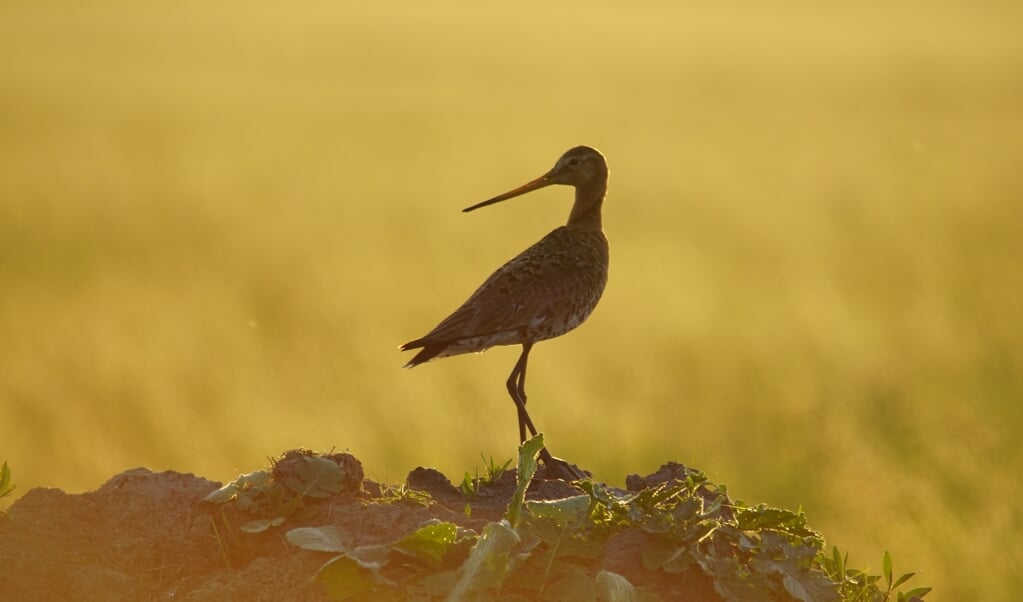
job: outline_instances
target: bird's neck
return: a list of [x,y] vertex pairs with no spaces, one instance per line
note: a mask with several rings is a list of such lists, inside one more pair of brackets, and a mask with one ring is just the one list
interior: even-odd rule
[[568,227],[586,230],[602,231],[601,210],[607,187],[606,182],[587,187],[581,186],[577,187],[575,193],[575,201],[567,223]]

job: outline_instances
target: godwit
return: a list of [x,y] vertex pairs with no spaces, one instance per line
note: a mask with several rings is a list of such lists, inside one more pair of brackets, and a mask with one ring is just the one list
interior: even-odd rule
[[[436,358],[483,351],[493,346],[522,344],[522,352],[507,381],[507,389],[517,407],[520,443],[526,440],[526,428],[534,436],[538,433],[526,410],[525,376],[528,354],[536,342],[560,336],[579,326],[591,314],[606,285],[609,257],[607,241],[602,231],[601,208],[607,189],[608,167],[602,154],[589,146],[577,146],[564,153],[549,172],[517,188],[462,210],[467,212],[512,198],[549,185],[561,184],[575,187],[575,201],[566,225],[559,227],[494,272],[461,306],[426,335],[402,345],[401,350],[422,349],[405,366],[412,367]],[[578,472],[543,449],[541,456],[546,465],[579,477]]]

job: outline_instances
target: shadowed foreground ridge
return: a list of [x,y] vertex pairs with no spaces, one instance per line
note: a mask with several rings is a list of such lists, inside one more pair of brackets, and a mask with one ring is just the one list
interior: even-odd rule
[[133,469],[115,476],[97,490],[72,496],[56,489],[32,488],[0,520],[0,600],[104,600],[181,599],[195,602],[249,599],[268,599],[316,602],[347,599],[496,600],[550,599],[731,600],[741,591],[743,600],[881,600],[883,579],[841,566],[800,512],[735,502],[701,472],[670,461],[650,476],[628,475],[626,491],[588,480],[576,488],[562,481],[528,477],[536,467],[536,446],[519,456],[520,472],[490,466],[484,475],[457,488],[439,471],[420,467],[408,474],[406,487],[388,486],[365,479],[360,461],[348,453],[319,454],[305,450],[287,451],[270,465],[223,485],[189,474]]

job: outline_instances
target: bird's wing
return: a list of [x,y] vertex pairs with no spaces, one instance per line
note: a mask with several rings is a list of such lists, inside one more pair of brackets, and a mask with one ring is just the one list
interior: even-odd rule
[[560,228],[496,270],[470,297],[467,301],[420,341],[428,343],[437,343],[506,332],[528,332],[542,327],[545,321],[580,309],[573,305],[584,303],[590,294],[600,295],[604,276],[594,270],[595,262],[590,258],[580,256],[580,250],[558,243]]

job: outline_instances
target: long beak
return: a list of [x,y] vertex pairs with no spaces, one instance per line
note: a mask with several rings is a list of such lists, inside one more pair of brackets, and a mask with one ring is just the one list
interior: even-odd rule
[[502,194],[464,209],[463,212],[470,212],[476,209],[510,199],[541,188],[551,185],[555,183],[552,178],[552,172],[548,172],[542,176],[508,192]]

